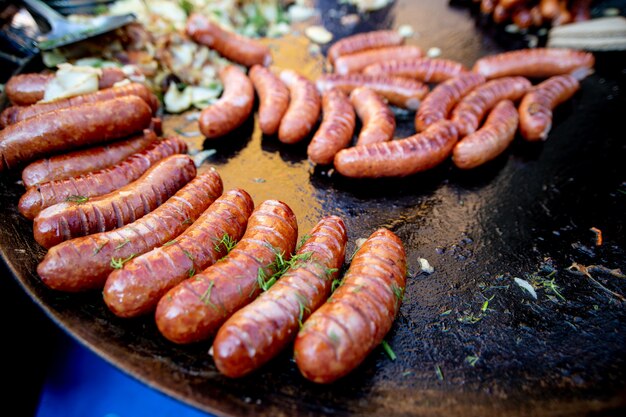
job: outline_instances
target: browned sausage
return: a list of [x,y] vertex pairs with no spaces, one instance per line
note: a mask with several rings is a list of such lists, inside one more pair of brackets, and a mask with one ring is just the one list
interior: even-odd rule
[[415,127],[418,132],[426,130],[426,128],[437,121],[445,119],[457,102],[471,90],[485,82],[485,78],[479,74],[470,73],[464,74],[444,82],[437,86],[426,96],[416,114],[415,121]]
[[213,264],[228,253],[230,246],[241,238],[246,228],[248,218],[254,208],[252,199],[245,190],[235,189],[224,194],[211,205],[188,229],[175,239],[126,263],[123,268],[113,271],[107,279],[103,293],[105,302],[111,311],[118,316],[129,318],[152,312],[160,299],[169,289]]
[[78,196],[82,199],[104,195],[124,186],[137,179],[157,162],[171,155],[179,153],[184,153],[188,150],[185,142],[175,136],[164,140],[154,142],[142,151],[132,155],[114,166],[80,176],[48,182],[29,188],[20,199],[18,207],[21,214],[28,219],[33,219],[44,209],[53,205],[74,199]]
[[317,79],[317,86],[320,91],[324,91],[331,88],[338,88],[348,94],[357,87],[367,87],[384,97],[388,102],[397,106],[414,110],[418,108],[421,100],[429,91],[428,86],[416,80],[382,75],[348,74],[350,75],[326,74]]
[[558,0],[540,0],[539,9],[545,21],[550,21],[557,17],[559,13],[559,7]]
[[481,0],[480,5],[480,11],[485,15],[490,15],[493,13],[495,6],[498,2],[495,0]]
[[501,79],[492,80],[482,85],[477,87],[465,96],[461,100],[452,112],[452,119],[457,125],[461,137],[474,132],[479,127],[480,123],[489,110],[493,108],[499,101],[506,99],[516,101],[522,97],[531,87],[531,83],[526,78],[520,77],[506,77]]
[[429,169],[443,162],[450,154],[457,140],[458,136],[456,125],[452,122],[446,120],[442,120],[428,127],[426,131],[404,139],[361,146],[345,149],[337,153],[334,162],[335,167],[339,173],[348,177],[361,178],[402,177]]
[[343,263],[347,238],[345,225],[339,217],[331,216],[321,220],[309,234],[309,237],[296,254],[303,259],[297,262],[271,288],[250,304],[238,311],[223,324],[216,335],[213,345],[213,357],[219,371],[229,377],[236,378],[248,374],[273,358],[294,339],[301,324],[313,312],[326,301],[330,293],[332,283]]
[[572,73],[579,78],[587,75],[594,66],[594,56],[590,53],[561,48],[538,48],[534,49],[525,49],[508,52],[485,57],[477,60],[472,71],[479,73],[489,79],[511,76],[523,76],[533,78],[546,78],[551,76]]
[[469,71],[463,65],[455,61],[445,59],[425,58],[418,58],[414,59],[408,58],[403,58],[396,60],[390,60],[384,61],[371,65],[364,69],[363,73],[371,75],[382,75],[403,77],[416,79],[420,81],[427,82],[438,83],[460,75]]
[[224,88],[222,95],[218,101],[204,109],[201,113],[199,120],[200,131],[209,139],[220,137],[232,131],[243,124],[247,120],[251,113],[254,102],[254,89],[250,80],[243,71],[233,65],[229,65],[219,71],[219,76],[223,84]]
[[480,129],[464,138],[455,145],[453,152],[453,162],[458,168],[465,169],[471,169],[483,164],[495,158],[503,152],[504,152],[513,140],[517,129],[519,117],[516,108],[510,100],[503,100],[496,105],[487,118],[484,124]]
[[331,164],[335,155],[339,150],[348,146],[351,142],[355,127],[356,119],[355,111],[352,105],[344,93],[336,89],[332,89],[323,93],[323,119],[321,124],[311,141],[307,149],[307,153],[310,160],[317,164]]
[[159,206],[196,175],[196,170],[192,159],[186,155],[173,155],[154,165],[137,180],[111,193],[91,199],[86,200],[79,197],[72,202],[60,203],[43,210],[34,220],[34,239],[45,248],[49,248],[66,240],[81,236],[110,230],[121,227],[142,217]]
[[394,138],[393,137],[396,125],[394,115],[389,107],[378,94],[368,88],[360,87],[353,90],[350,96],[350,100],[355,109],[358,116],[362,123],[362,127],[357,140],[356,146],[388,141]]
[[303,376],[317,383],[330,383],[347,374],[358,366],[374,348],[380,344],[389,331],[400,308],[406,284],[406,254],[401,240],[391,231],[384,229],[379,229],[368,238],[355,255],[341,285],[327,302],[311,315],[298,334],[294,346],[294,357],[297,365]]
[[403,45],[399,46],[394,46],[371,49],[359,52],[341,56],[334,61],[334,72],[341,74],[357,73],[374,64],[396,60],[405,59],[416,59],[425,55],[420,47],[409,45]]
[[270,48],[257,41],[223,29],[217,24],[212,22],[206,17],[197,13],[193,13],[189,18],[186,25],[186,32],[194,41],[209,47],[215,50],[227,59],[248,67],[255,65],[268,66],[271,62]]
[[267,200],[256,209],[248,220],[248,227],[242,239],[228,255],[193,278],[184,281],[169,291],[158,303],[155,316],[158,329],[169,340],[176,343],[189,343],[207,339],[216,332],[221,324],[236,311],[248,304],[261,292],[261,284],[265,285],[264,278],[273,275],[276,271],[276,258],[282,256],[287,260],[294,249],[297,233],[297,224],[295,216],[287,204],[274,200]]
[[533,23],[534,19],[529,8],[525,7],[517,7],[513,9],[512,16],[512,20],[515,25],[522,29],[528,29]]
[[249,72],[249,76],[256,90],[259,97],[259,106],[258,115],[259,125],[262,132],[267,135],[273,135],[277,133],[281,121],[289,105],[290,97],[288,89],[282,81],[268,69],[259,65],[254,65]]
[[306,78],[291,70],[283,70],[280,75],[280,78],[289,89],[291,98],[288,108],[283,117],[279,127],[278,137],[281,142],[291,144],[298,142],[305,138],[312,130],[317,122],[321,109],[321,98],[314,84]]
[[525,5],[528,1],[526,0],[501,0],[497,3],[501,4],[504,8],[509,9],[513,9],[513,8]]
[[51,181],[65,179],[100,170],[117,164],[135,153],[143,150],[151,143],[157,140],[157,136],[153,130],[145,129],[143,134],[124,140],[100,146],[43,159],[34,162],[25,167],[22,173],[22,180],[25,187],[31,187],[35,185]]
[[558,26],[566,24],[571,23],[573,19],[573,15],[568,9],[567,0],[559,0],[558,4],[559,8],[559,12],[552,22],[552,26]]
[[54,152],[68,150],[76,147],[109,141],[131,135],[148,127],[151,121],[151,109],[142,99],[136,96],[127,96],[105,101],[85,104],[77,107],[71,107],[41,114],[10,126],[0,132],[0,171],[15,167],[19,163],[31,161]]
[[571,11],[573,17],[573,21],[576,22],[586,21],[591,18],[590,7],[593,0],[572,0]]
[[333,44],[329,49],[327,55],[330,62],[333,63],[341,56],[358,52],[370,49],[401,45],[404,41],[404,39],[398,32],[390,30],[380,30],[357,34],[341,39]]
[[139,219],[120,228],[70,240],[51,248],[38,266],[37,271],[43,282],[49,287],[59,291],[75,292],[93,289],[102,289],[109,274],[116,268],[120,268],[129,260],[169,241],[185,230],[222,192],[222,181],[217,172],[211,169],[191,181],[163,204],[150,213]]
[[511,10],[504,7],[503,7],[501,3],[499,3],[495,5],[492,16],[493,21],[497,24],[500,24],[505,22],[509,20],[511,16]]
[[528,141],[546,140],[552,125],[552,110],[557,106],[568,99],[576,93],[580,86],[578,80],[574,77],[570,75],[561,75],[552,77],[536,86],[524,96],[519,106],[520,124],[520,130],[523,137]]

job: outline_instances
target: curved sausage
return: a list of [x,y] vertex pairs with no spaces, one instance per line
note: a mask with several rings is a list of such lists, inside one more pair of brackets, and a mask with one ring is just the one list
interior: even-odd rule
[[384,97],[388,102],[397,106],[414,110],[418,108],[421,100],[429,93],[428,86],[416,80],[382,75],[351,74],[347,75],[331,74],[326,74],[317,79],[317,86],[320,91],[324,91],[331,88],[337,88],[348,94],[357,87],[367,87]]
[[374,348],[380,344],[390,329],[399,311],[406,284],[406,254],[401,240],[391,231],[384,229],[379,229],[370,236],[356,253],[340,287],[336,290],[328,301],[310,316],[298,334],[294,346],[294,356],[297,366],[304,377],[316,383],[330,383],[347,374],[358,366]]
[[383,61],[369,66],[364,69],[363,73],[371,75],[382,75],[403,77],[415,79],[425,82],[434,83],[438,83],[458,76],[469,71],[463,65],[455,61],[445,59],[431,58],[418,58],[414,59],[408,58],[399,58],[401,59]]
[[76,177],[53,181],[30,187],[20,199],[18,207],[21,214],[28,219],[33,219],[44,209],[53,205],[67,201],[79,195],[81,199],[95,197],[109,193],[130,183],[138,178],[157,162],[171,155],[187,152],[187,147],[185,142],[175,136],[167,139],[154,142],[142,151],[131,156],[114,166]]
[[321,220],[308,235],[310,236],[298,251],[296,256],[301,257],[269,290],[261,294],[255,301],[238,311],[221,326],[213,343],[213,357],[218,370],[223,374],[232,378],[241,377],[260,367],[274,357],[294,339],[301,324],[313,312],[323,304],[330,294],[332,283],[343,263],[347,238],[345,225],[339,217],[331,216]]
[[458,136],[456,125],[452,122],[444,120],[431,125],[426,131],[407,138],[345,149],[337,153],[334,162],[335,167],[339,173],[348,177],[361,178],[402,177],[429,169],[443,162],[450,154],[457,140]]
[[481,165],[495,158],[503,152],[504,152],[513,140],[517,129],[519,117],[516,108],[510,100],[503,100],[496,105],[487,118],[483,126],[478,130],[459,141],[454,148],[452,158],[454,163],[458,168],[465,169],[470,169]]
[[255,65],[267,66],[272,62],[270,48],[257,41],[223,29],[217,24],[212,22],[206,17],[198,13],[194,13],[188,18],[186,26],[186,33],[195,41],[217,51],[221,55],[230,60],[248,67]]
[[136,96],[127,96],[110,100],[71,107],[41,114],[10,126],[0,132],[0,171],[12,168],[21,163],[30,161],[52,153],[67,150],[81,146],[110,141],[127,136],[144,129],[150,125],[152,113],[150,107],[140,98]]
[[34,220],[34,236],[36,241],[45,248],[49,248],[66,240],[81,236],[110,230],[121,227],[142,217],[155,209],[195,176],[196,170],[192,159],[186,155],[173,155],[154,165],[137,180],[111,193],[88,200],[78,199],[74,202],[60,203],[43,210]]
[[346,37],[337,41],[329,48],[327,56],[330,62],[333,63],[341,56],[355,53],[370,49],[401,45],[405,40],[398,32],[391,30],[381,30],[362,33]]
[[268,69],[259,65],[254,65],[249,72],[249,77],[253,84],[259,96],[259,106],[258,115],[259,125],[264,135],[273,135],[277,133],[281,121],[289,105],[290,97],[289,90],[281,80]]
[[244,233],[248,219],[254,207],[252,199],[245,190],[235,189],[226,193],[219,198],[184,232],[173,240],[138,257],[133,259],[124,265],[123,269],[114,270],[107,278],[103,293],[105,303],[113,313],[120,317],[135,317],[153,311],[161,297],[171,288],[200,271],[205,269],[227,254],[230,248],[226,245],[238,241]]
[[222,181],[217,171],[211,169],[195,178],[155,210],[141,218],[120,228],[70,240],[51,248],[36,269],[44,284],[53,289],[68,292],[76,292],[94,289],[102,289],[108,276],[114,269],[122,266],[131,259],[167,242],[176,237],[186,229],[222,192]]
[[424,54],[422,49],[416,46],[408,45],[403,45],[399,46],[394,46],[371,49],[346,55],[341,56],[334,61],[334,72],[344,75],[346,74],[362,72],[365,68],[384,62],[402,59],[416,59],[422,57]]
[[535,49],[525,49],[507,52],[482,58],[475,62],[473,71],[479,73],[489,79],[511,76],[523,76],[531,78],[546,78],[551,76],[572,73],[579,79],[587,75],[593,67],[595,60],[593,54],[569,49],[553,48],[537,48]]
[[428,126],[438,121],[446,118],[452,109],[460,99],[473,89],[485,82],[485,78],[479,74],[468,73],[446,81],[436,86],[425,98],[421,104],[416,114],[415,121],[415,127],[418,132],[426,130]]
[[260,284],[265,284],[264,278],[276,273],[277,257],[289,258],[294,249],[297,235],[297,224],[295,216],[287,204],[274,200],[266,200],[254,211],[248,221],[248,226],[242,239],[227,256],[194,277],[184,281],[169,291],[158,303],[155,316],[158,329],[168,340],[179,344],[200,341],[208,338],[216,332],[221,324],[236,311],[248,304],[261,292]]
[[319,164],[331,164],[335,155],[339,150],[348,146],[351,142],[355,127],[356,120],[355,111],[352,105],[344,93],[336,89],[332,89],[323,93],[323,99],[322,103],[323,111],[323,119],[321,124],[311,141],[307,149],[308,158],[314,163]]
[[291,98],[288,109],[284,115],[280,124],[278,133],[278,137],[281,142],[291,144],[299,142],[303,139],[311,132],[318,120],[321,109],[321,98],[314,84],[306,78],[291,70],[281,70],[280,78],[289,89]]
[[474,132],[479,127],[480,123],[487,112],[495,106],[499,101],[508,99],[514,101],[519,99],[531,88],[531,84],[526,78],[520,77],[506,77],[501,79],[492,80],[476,88],[462,98],[452,112],[451,120],[456,123],[461,137]]
[[577,79],[570,75],[564,75],[560,76],[554,76],[532,88],[523,98],[519,106],[520,124],[520,130],[523,137],[528,141],[546,140],[552,125],[552,110],[557,106],[571,97],[578,91],[580,85]]
[[378,94],[368,88],[361,87],[353,90],[350,96],[350,100],[355,109],[358,116],[362,123],[362,127],[357,140],[356,146],[389,141],[393,138],[396,126],[394,114],[389,107]]
[[200,114],[199,123],[199,127],[202,134],[210,139],[222,136],[232,131],[243,124],[247,120],[251,113],[254,102],[254,89],[250,80],[237,66],[229,65],[219,71],[219,76],[223,84],[224,88],[222,95],[218,101],[204,109]]

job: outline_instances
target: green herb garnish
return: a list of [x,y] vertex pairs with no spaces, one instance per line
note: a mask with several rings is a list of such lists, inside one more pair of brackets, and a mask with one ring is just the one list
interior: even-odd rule
[[124,264],[131,260],[132,259],[136,256],[135,254],[131,254],[129,257],[125,258],[112,258],[110,262],[110,266],[115,269],[119,269],[123,268]]
[[381,343],[382,346],[385,352],[392,361],[395,361],[397,357],[396,356],[396,355],[388,343],[384,340]]
[[77,195],[71,195],[67,197],[65,201],[68,202],[78,204],[82,204],[87,202],[88,200],[89,202],[89,197]]

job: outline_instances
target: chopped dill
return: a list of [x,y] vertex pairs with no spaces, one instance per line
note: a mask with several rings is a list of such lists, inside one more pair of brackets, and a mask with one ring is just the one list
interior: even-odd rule
[[71,195],[67,197],[65,201],[68,202],[78,204],[82,204],[87,202],[88,200],[89,202],[89,197],[77,195]]
[[193,277],[196,273],[196,272],[194,268],[190,268],[188,271],[188,277]]
[[95,248],[93,250],[93,254],[95,255],[99,253],[104,247],[105,246],[110,242],[108,240],[106,241]]
[[337,346],[340,342],[340,339],[338,335],[331,330],[328,335],[329,338],[333,344],[333,345]]
[[435,368],[435,372],[438,380],[442,381],[444,380],[444,376],[442,371],[439,365],[436,365]]
[[125,258],[115,258],[113,257],[110,262],[110,266],[115,269],[119,269],[123,268],[124,264],[131,260],[132,259],[136,256],[135,254],[131,254],[129,257]]
[[225,233],[218,242],[215,243],[214,248],[216,252],[220,252],[222,246],[226,251],[227,255],[233,248],[236,245],[237,241],[232,238],[226,233]]
[[162,245],[162,247],[165,247],[170,246],[174,244],[178,243],[176,239],[173,239],[169,241]]
[[384,340],[381,343],[382,346],[385,352],[389,358],[390,360],[395,361],[397,357],[396,355],[388,343]]
[[218,311],[218,310],[217,306],[213,303],[212,303],[210,299],[212,290],[215,284],[216,283],[212,280],[211,280],[207,289],[202,295],[200,298],[200,301],[207,305],[211,307],[216,311]]
[[125,239],[124,241],[119,244],[115,247],[115,250],[118,250],[122,248],[131,242],[129,239]]
[[469,364],[472,367],[474,367],[478,361],[479,360],[479,356],[474,355],[470,355],[465,358],[465,362]]

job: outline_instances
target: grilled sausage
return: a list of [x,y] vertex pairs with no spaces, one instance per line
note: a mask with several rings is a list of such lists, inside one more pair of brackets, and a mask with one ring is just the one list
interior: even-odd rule
[[580,86],[578,80],[574,77],[570,75],[561,75],[552,77],[536,86],[524,96],[519,106],[520,124],[520,130],[523,137],[528,141],[546,140],[552,125],[552,110],[557,106],[568,99],[576,93]]
[[331,88],[337,88],[348,94],[358,87],[367,87],[384,97],[388,102],[397,106],[414,110],[418,108],[421,100],[429,91],[428,87],[424,84],[416,80],[380,75],[351,74],[347,75],[331,74],[326,74],[317,79],[317,86],[320,91],[324,91]]
[[443,162],[450,154],[458,138],[457,128],[453,122],[444,120],[431,125],[426,131],[404,139],[361,146],[342,150],[335,155],[334,165],[338,172],[344,176],[358,178],[402,177],[429,169]]
[[402,45],[400,46],[394,46],[371,49],[346,55],[341,56],[337,58],[334,64],[334,72],[342,75],[361,72],[366,68],[380,63],[403,59],[416,59],[425,55],[420,47],[409,45]]
[[489,79],[511,76],[523,76],[533,78],[546,78],[551,76],[571,73],[579,79],[584,78],[592,69],[595,61],[594,56],[590,53],[568,49],[554,48],[538,48],[534,49],[525,49],[507,52],[482,58],[475,62],[473,71],[479,73]]
[[362,73],[372,75],[382,75],[412,78],[423,82],[438,83],[458,76],[469,71],[463,65],[455,61],[445,59],[427,58],[400,58],[396,60],[391,60],[381,61],[365,68]]
[[371,49],[401,45],[405,40],[398,32],[390,30],[380,30],[357,34],[343,38],[336,42],[329,48],[327,56],[330,62],[333,63],[341,56],[355,53]]
[[289,89],[291,98],[288,108],[283,117],[279,127],[278,137],[281,142],[291,144],[301,141],[311,132],[318,120],[321,108],[321,98],[314,84],[306,78],[291,70],[283,70],[280,75],[280,78]]
[[221,55],[230,60],[248,67],[256,65],[268,66],[271,62],[271,55],[269,47],[249,38],[240,35],[223,29],[217,24],[212,22],[206,17],[197,13],[193,13],[188,19],[186,26],[186,33],[195,41],[217,51]]
[[224,87],[222,95],[218,101],[204,109],[200,115],[199,122],[199,126],[201,133],[210,139],[222,136],[232,131],[243,124],[247,120],[251,113],[254,102],[254,89],[250,80],[238,67],[230,65],[220,70],[219,75]]
[[495,158],[503,152],[504,152],[513,140],[517,129],[519,119],[517,110],[511,101],[507,100],[503,100],[496,105],[487,118],[484,124],[480,129],[464,138],[455,145],[453,152],[453,162],[458,168],[465,169],[470,169],[481,165]]
[[485,82],[485,78],[478,74],[468,73],[446,81],[436,86],[425,98],[421,104],[416,114],[415,121],[415,127],[418,132],[426,130],[428,126],[438,121],[446,118],[457,102],[471,90]]
[[323,94],[323,120],[318,130],[312,139],[307,149],[307,153],[310,160],[317,164],[331,164],[335,155],[339,150],[348,146],[351,142],[355,127],[356,120],[355,111],[345,94],[339,90],[335,89],[331,89]]
[[264,284],[264,277],[268,277],[276,272],[276,258],[282,256],[288,259],[294,250],[297,233],[297,224],[295,216],[289,207],[283,203],[275,200],[267,200],[256,209],[248,220],[248,227],[242,239],[228,255],[196,276],[184,281],[169,291],[158,303],[155,316],[158,329],[170,341],[181,344],[204,340],[214,334],[222,323],[236,311],[248,304],[261,292],[260,284]]
[[368,88],[361,87],[354,89],[350,95],[350,100],[355,109],[358,116],[362,123],[362,127],[357,140],[356,146],[388,141],[394,138],[393,137],[396,125],[394,115],[390,108],[381,98],[378,94]]
[[131,259],[167,242],[176,237],[186,229],[222,192],[222,182],[218,173],[213,168],[195,178],[155,210],[141,218],[120,228],[70,240],[51,248],[38,266],[37,271],[44,284],[53,289],[68,292],[76,292],[94,289],[102,289],[108,276],[115,268],[119,268]]
[[151,119],[151,109],[143,100],[136,96],[127,96],[110,100],[57,110],[39,115],[10,126],[0,132],[0,171],[12,168],[20,163],[30,161],[51,153],[71,149],[75,147],[110,141],[127,136],[142,130],[150,125]]
[[155,141],[144,150],[111,167],[76,177],[53,181],[30,187],[20,199],[18,207],[21,214],[28,219],[33,219],[44,209],[53,205],[74,199],[79,195],[81,199],[95,197],[109,193],[130,183],[138,178],[157,162],[171,155],[179,153],[185,153],[187,149],[185,142],[175,136],[161,141]]
[[540,0],[539,9],[543,17],[547,21],[551,21],[556,18],[559,13],[559,7],[558,0]]
[[526,78],[520,77],[507,77],[499,79],[492,80],[476,88],[460,100],[458,104],[452,112],[452,119],[457,125],[461,137],[474,132],[479,126],[481,121],[488,111],[494,107],[499,101],[508,99],[514,101],[519,99],[531,88],[531,84]]
[[159,206],[196,175],[196,170],[192,159],[186,155],[173,155],[154,165],[137,180],[111,193],[88,200],[78,199],[74,202],[60,203],[43,210],[34,220],[34,239],[45,248],[49,248],[66,240],[81,236],[110,230],[121,227],[142,217]]
[[290,96],[289,91],[283,82],[268,69],[259,65],[254,65],[249,72],[249,76],[256,90],[259,97],[259,102],[258,118],[261,131],[266,135],[273,135],[277,133],[281,121],[289,105]]
[[298,334],[294,346],[294,356],[297,366],[304,377],[317,383],[330,383],[347,374],[358,366],[374,348],[380,344],[390,329],[399,311],[406,284],[406,254],[401,240],[391,231],[384,229],[379,229],[371,235],[356,253],[340,287],[336,290],[328,301],[310,316]]
[[267,291],[261,294],[255,301],[238,311],[223,324],[216,335],[213,345],[213,357],[219,371],[226,376],[233,378],[244,376],[272,359],[294,339],[301,324],[313,312],[323,304],[329,296],[333,281],[344,261],[347,236],[345,226],[340,218],[332,216],[321,220],[310,233],[309,237],[296,254],[300,259]]

